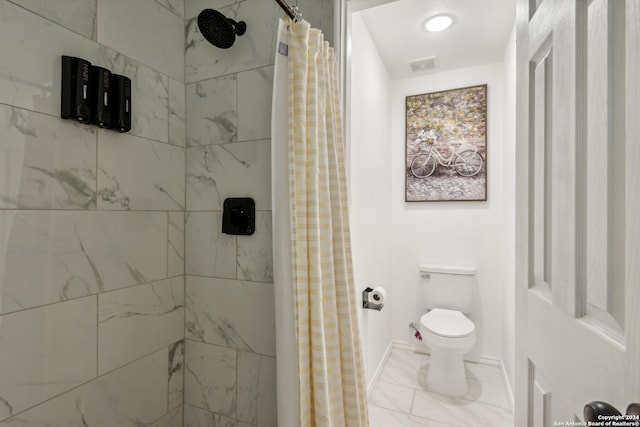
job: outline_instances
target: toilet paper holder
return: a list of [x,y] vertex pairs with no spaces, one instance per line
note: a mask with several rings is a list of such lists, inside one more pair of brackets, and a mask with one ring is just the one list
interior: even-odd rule
[[362,293],[362,304],[363,308],[375,310],[379,311],[383,308],[384,304],[384,298],[382,294],[376,290],[368,286]]

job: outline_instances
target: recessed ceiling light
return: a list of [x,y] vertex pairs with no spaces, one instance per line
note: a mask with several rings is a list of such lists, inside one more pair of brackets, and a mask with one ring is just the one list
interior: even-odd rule
[[442,31],[448,28],[452,25],[454,20],[452,15],[444,14],[436,15],[429,18],[424,24],[424,28],[428,31],[433,32],[437,32]]

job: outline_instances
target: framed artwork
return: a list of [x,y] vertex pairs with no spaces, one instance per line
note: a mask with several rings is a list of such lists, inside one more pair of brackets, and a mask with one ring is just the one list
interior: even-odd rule
[[405,154],[406,192],[405,200],[409,202],[426,201],[487,201],[487,84],[476,86],[410,96],[406,96],[406,149]]

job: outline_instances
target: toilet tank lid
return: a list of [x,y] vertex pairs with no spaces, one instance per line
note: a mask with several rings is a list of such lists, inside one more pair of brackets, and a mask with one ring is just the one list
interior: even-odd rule
[[427,264],[420,264],[419,266],[420,272],[427,273],[440,273],[447,274],[470,275],[474,275],[476,272],[476,268],[471,266],[455,266],[449,265]]

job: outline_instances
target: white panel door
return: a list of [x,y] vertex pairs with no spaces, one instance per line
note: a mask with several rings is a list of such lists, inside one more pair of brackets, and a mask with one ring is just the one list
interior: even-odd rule
[[552,426],[583,419],[583,406],[593,400],[608,401],[624,413],[627,404],[640,401],[640,127],[639,51],[640,0],[517,0],[518,52],[517,177],[517,315],[516,426]]

